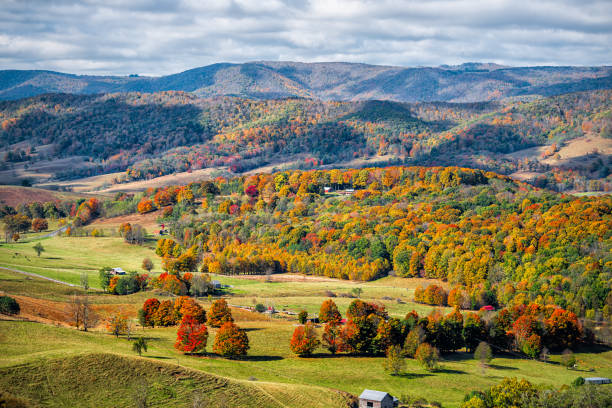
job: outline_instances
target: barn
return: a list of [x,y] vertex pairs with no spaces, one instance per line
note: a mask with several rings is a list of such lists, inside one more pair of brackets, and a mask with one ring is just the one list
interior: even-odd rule
[[359,408],[392,408],[397,406],[397,399],[393,397],[389,394],[385,392],[378,391],[365,389],[359,397]]

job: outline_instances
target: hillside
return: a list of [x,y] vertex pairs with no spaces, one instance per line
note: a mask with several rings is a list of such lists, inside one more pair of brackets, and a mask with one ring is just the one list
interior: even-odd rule
[[[610,251],[612,226],[610,197],[571,198],[535,188],[494,173],[455,167],[389,167],[384,169],[367,169],[291,171],[196,183],[181,188],[175,187],[148,191],[132,197],[123,196],[103,206],[109,214],[115,208],[138,208],[142,213],[157,208],[167,208],[159,220],[182,247],[203,250],[202,272],[243,275],[288,272],[367,281],[390,275],[447,280],[470,296],[473,307],[494,304],[507,305],[527,300],[557,304],[583,316],[610,308]],[[165,259],[166,266],[174,261]],[[323,193],[326,186],[332,191]]]
[[83,76],[47,71],[26,71],[10,70],[0,71],[0,99],[15,99],[49,93],[95,94],[99,93],[134,92],[186,91],[202,97],[222,96],[227,95],[261,99],[291,97],[303,97],[345,101],[374,99],[410,102],[423,101],[439,101],[470,102],[496,100],[508,97],[530,95],[550,96],[570,92],[592,90],[612,87],[612,67],[508,67],[491,64],[469,63],[457,66],[425,67],[404,67],[382,66],[351,63],[318,63],[272,62],[261,61],[240,64],[220,63],[161,77],[141,77]]
[[[596,191],[610,190],[610,146],[605,143],[582,143],[582,156],[567,160],[553,160],[565,144],[579,137],[602,141],[609,140],[612,130],[612,90],[597,90],[536,99],[530,102],[432,103],[402,103],[385,101],[331,102],[307,99],[254,100],[228,97],[205,99],[181,92],[76,95],[54,94],[0,103],[0,138],[3,142],[4,161],[0,170],[0,179],[5,183],[17,183],[26,178],[40,182],[56,179],[71,179],[127,170],[124,175],[108,176],[99,187],[106,188],[117,182],[140,180],[207,168],[243,172],[269,165],[302,168],[357,166],[375,158],[379,165],[404,163],[432,165],[459,165],[486,169],[505,174],[531,174],[535,185],[561,190]],[[539,146],[538,156],[512,153]]]

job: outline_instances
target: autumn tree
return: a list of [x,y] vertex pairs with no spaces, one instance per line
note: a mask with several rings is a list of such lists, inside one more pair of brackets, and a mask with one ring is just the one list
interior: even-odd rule
[[109,332],[119,338],[119,335],[126,334],[128,330],[128,320],[125,314],[119,312],[110,316],[107,321],[106,327]]
[[38,232],[43,231],[48,229],[48,223],[46,219],[42,218],[34,218],[32,221],[31,227],[34,232]]
[[184,353],[198,353],[205,350],[208,337],[208,332],[206,326],[197,319],[188,314],[183,316],[182,320],[177,332],[177,338],[174,347],[178,350]]
[[434,347],[427,343],[423,343],[416,349],[415,357],[424,368],[429,371],[435,371],[438,367],[440,357],[438,349]]
[[384,369],[392,375],[398,375],[405,371],[406,367],[406,363],[402,351],[402,347],[395,345],[388,348],[385,359],[383,365]]
[[322,323],[335,322],[339,322],[342,318],[337,306],[332,299],[328,299],[323,302],[320,309],[319,315],[319,319]]
[[322,343],[325,348],[330,351],[331,354],[335,354],[341,347],[341,340],[340,335],[341,329],[339,325],[336,321],[330,321],[325,325],[323,334],[322,335]]
[[249,342],[248,337],[245,331],[241,329],[231,321],[226,321],[217,331],[213,346],[213,351],[220,355],[232,358],[246,355],[249,348]]
[[301,356],[306,356],[311,355],[314,350],[321,344],[317,336],[313,323],[305,323],[307,324],[298,326],[294,331],[290,344],[291,351]]
[[233,322],[234,320],[230,309],[225,299],[217,299],[212,305],[210,310],[208,314],[208,324],[213,327],[220,327],[227,322]]
[[149,272],[153,269],[154,265],[151,259],[147,257],[143,259],[142,264],[142,269],[148,272]]

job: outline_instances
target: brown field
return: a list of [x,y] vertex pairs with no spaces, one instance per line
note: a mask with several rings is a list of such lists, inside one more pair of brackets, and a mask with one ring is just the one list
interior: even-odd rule
[[0,203],[14,207],[22,203],[41,202],[53,201],[58,200],[75,199],[83,197],[90,198],[90,195],[77,194],[53,191],[37,188],[16,186],[4,185],[0,185]]
[[97,228],[113,228],[117,227],[121,224],[125,223],[138,224],[142,226],[150,233],[152,233],[159,228],[159,224],[157,222],[157,218],[161,216],[161,210],[157,210],[146,214],[132,214],[110,218],[96,219],[88,225]]
[[95,165],[87,160],[85,156],[70,156],[72,157],[50,160],[44,160],[32,163],[27,162],[29,168],[25,168],[26,162],[14,164],[11,169],[0,171],[0,183],[7,184],[12,184],[19,183],[24,179],[29,179],[38,183],[45,182],[53,178],[55,174],[67,168],[86,168]]

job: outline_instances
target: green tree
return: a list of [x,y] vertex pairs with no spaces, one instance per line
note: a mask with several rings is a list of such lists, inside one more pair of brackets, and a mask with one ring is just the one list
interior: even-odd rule
[[303,325],[304,324],[305,324],[308,318],[308,314],[307,311],[303,310],[298,313],[298,322]]
[[141,356],[143,351],[146,352],[148,351],[148,346],[146,341],[144,337],[140,337],[132,343],[132,350],[138,354],[140,356]]
[[385,371],[389,372],[393,375],[398,375],[405,371],[406,365],[401,346],[394,345],[388,348],[386,358],[383,364]]
[[41,253],[45,251],[45,249],[40,242],[37,242],[37,244],[33,246],[33,248],[37,254],[38,257],[40,257]]

